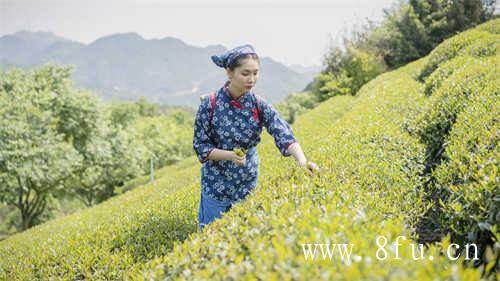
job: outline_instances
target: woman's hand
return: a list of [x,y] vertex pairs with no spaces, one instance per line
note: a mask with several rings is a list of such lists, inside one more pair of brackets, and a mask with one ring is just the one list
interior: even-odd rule
[[310,176],[311,176],[318,173],[319,172],[319,168],[314,162],[310,161],[301,161],[300,163],[299,161],[299,165],[302,169],[306,169],[307,174]]
[[314,162],[308,161],[304,154],[300,145],[298,142],[293,142],[288,148],[288,152],[295,157],[301,169],[305,169],[308,175],[311,176],[319,172],[319,168],[318,167]]
[[242,166],[246,165],[246,157],[244,156],[239,156],[234,152],[236,151],[228,150],[224,150],[216,148],[214,148],[209,154],[206,159],[213,160],[222,160],[231,161],[237,165]]
[[234,151],[231,151],[231,158],[230,160],[234,163],[239,166],[245,166],[246,164],[246,155],[242,156],[238,156]]

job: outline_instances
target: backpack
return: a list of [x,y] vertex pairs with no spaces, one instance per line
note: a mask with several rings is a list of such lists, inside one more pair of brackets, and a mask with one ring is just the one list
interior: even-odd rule
[[[259,123],[259,127],[263,128],[262,127],[263,125],[262,121],[263,119],[261,115],[261,110],[260,105],[261,101],[259,96],[255,96],[257,101],[257,109],[252,109],[253,114],[253,118],[257,120]],[[211,112],[210,113],[210,128],[214,127],[213,126],[213,118],[216,102],[216,92],[212,92],[210,95]],[[207,95],[205,95],[201,97],[202,100],[205,96]]]

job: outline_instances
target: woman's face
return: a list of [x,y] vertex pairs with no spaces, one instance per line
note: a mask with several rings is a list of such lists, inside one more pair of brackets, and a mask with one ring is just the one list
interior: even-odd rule
[[241,65],[233,70],[228,69],[227,71],[228,77],[231,82],[232,86],[242,91],[243,92],[247,92],[251,90],[255,85],[257,81],[259,74],[259,63],[256,59],[248,58],[241,61]]

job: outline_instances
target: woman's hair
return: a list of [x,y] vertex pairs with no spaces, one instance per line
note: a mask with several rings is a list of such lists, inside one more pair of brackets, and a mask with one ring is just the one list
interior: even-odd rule
[[241,66],[243,60],[248,59],[250,58],[256,60],[260,65],[260,61],[258,56],[256,53],[252,53],[250,54],[246,54],[239,56],[229,64],[227,68],[231,70],[233,70],[238,67]]

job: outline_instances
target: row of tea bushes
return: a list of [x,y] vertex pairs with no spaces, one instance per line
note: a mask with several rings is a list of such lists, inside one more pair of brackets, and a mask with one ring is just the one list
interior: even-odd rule
[[[464,256],[458,261],[452,261],[442,253],[450,246],[449,235],[442,240],[441,246],[431,246],[425,251],[427,259],[414,261],[410,252],[411,240],[402,241],[398,252],[400,259],[378,260],[375,255],[380,248],[376,240],[376,235],[382,235],[391,243],[400,235],[411,236],[417,219],[427,210],[427,202],[421,200],[428,177],[426,173],[428,142],[420,142],[405,130],[415,122],[424,127],[422,120],[435,121],[442,111],[448,112],[446,106],[436,110],[434,100],[425,97],[426,84],[417,82],[414,78],[424,78],[467,46],[481,40],[488,45],[484,49],[491,50],[489,35],[472,32],[460,37],[471,44],[458,45],[456,52],[445,59],[436,59],[433,54],[396,71],[382,75],[364,86],[355,101],[351,101],[351,110],[338,119],[334,118],[339,99],[330,100],[301,118],[294,124],[294,130],[310,159],[320,164],[322,171],[319,177],[308,178],[294,169],[290,159],[285,160],[272,157],[273,146],[269,144],[261,149],[263,176],[258,188],[246,201],[238,204],[220,220],[207,227],[204,235],[196,234],[182,244],[176,244],[172,253],[151,262],[150,269],[137,277],[173,280],[191,279],[198,280],[217,279],[278,280],[321,279],[344,280],[480,280],[481,270],[461,266]],[[305,260],[302,243],[354,243],[353,260],[331,259]],[[476,74],[469,80],[473,85],[485,84],[495,85],[495,76],[482,74],[473,62],[465,71]],[[459,74],[444,75],[437,88],[446,87],[448,80],[465,78]],[[493,163],[490,167],[491,182],[497,180]],[[497,113],[490,99],[486,98],[492,113],[490,117]],[[388,255],[394,257],[396,247],[389,247]],[[487,267],[492,269],[496,262],[490,259]],[[456,169],[462,171],[469,163],[464,163]],[[436,118],[427,112],[430,107]],[[492,135],[483,140],[488,144]],[[494,66],[491,61],[485,68]],[[489,191],[494,186],[488,183]],[[453,221],[442,221],[449,224]]]
[[435,71],[439,73],[449,73],[449,76],[432,75],[430,78],[434,78],[435,84],[440,84],[440,87],[435,87],[426,109],[417,119],[415,127],[415,132],[428,149],[429,156],[434,157],[429,161],[434,162],[438,160],[440,155],[444,150],[444,138],[450,131],[458,115],[463,109],[472,95],[482,95],[485,87],[497,81],[497,66],[500,61],[498,56],[479,59],[470,57],[460,57],[455,58]]
[[422,81],[435,71],[439,65],[457,56],[470,55],[481,57],[494,55],[497,51],[498,47],[498,34],[500,34],[498,26],[500,21],[498,20],[492,20],[477,27],[461,33],[453,37],[446,40],[433,50],[426,58],[426,62],[419,74],[418,78]]
[[[16,278],[22,280],[48,279],[52,278],[72,280],[84,279],[101,280],[118,280],[127,279],[142,271],[145,262],[170,251],[174,242],[183,240],[196,230],[196,218],[199,201],[199,164],[196,158],[191,158],[178,164],[164,168],[156,172],[156,181],[125,193],[97,206],[58,220],[52,221],[11,237],[0,244],[0,279],[9,279]],[[350,99],[345,99],[337,110],[337,119],[351,107]],[[268,141],[266,145],[275,145]],[[279,154],[275,152],[273,158]]]
[[196,230],[196,217],[194,211],[197,206],[197,197],[199,169],[195,158],[190,158],[174,166],[169,166],[157,171],[157,180],[92,207],[59,219],[50,221],[8,238],[0,243],[0,280],[79,280],[83,279],[98,280],[124,280],[132,272],[140,272],[145,262],[155,257],[163,255],[170,251],[175,241],[185,239],[188,235]]
[[[310,178],[301,173],[292,158],[280,158],[272,140],[266,135],[259,149],[261,161],[259,184],[256,191],[243,202],[237,204],[221,219],[208,226],[203,234],[196,233],[196,214],[199,195],[199,163],[193,158],[172,167],[168,174],[151,185],[141,187],[86,211],[47,224],[0,242],[0,278],[5,279],[144,279],[262,279],[407,280],[480,280],[481,270],[460,267],[460,261],[451,261],[440,252],[449,245],[449,238],[443,239],[441,247],[432,246],[425,251],[425,260],[413,260],[411,246],[415,224],[427,209],[427,202],[423,201],[422,187],[425,183],[426,145],[405,131],[434,102],[425,95],[425,84],[415,81],[429,61],[424,59],[380,76],[363,87],[358,97],[335,97],[299,119],[294,126],[294,131],[309,159],[321,165],[320,175]],[[342,259],[338,255],[322,261],[320,252],[314,260],[305,260],[302,243],[353,243],[352,259]],[[400,234],[406,237],[399,247],[390,246]],[[376,239],[379,235],[387,239],[386,243]]]
[[[132,276],[143,267],[143,262],[166,253],[170,250],[173,242],[184,239],[196,230],[196,214],[199,201],[199,164],[195,158],[161,170],[156,181],[112,199],[98,206],[60,220],[53,221],[10,238],[0,246],[5,251],[0,260],[1,277],[14,277],[25,280],[53,278],[70,279],[122,279]],[[346,101],[339,110],[338,116],[349,109],[349,105]],[[39,248],[29,254],[29,248]],[[270,141],[267,145],[273,145]]]
[[[500,220],[500,177],[498,171],[500,167],[499,159],[500,149],[498,145],[500,137],[499,123],[500,71],[500,34],[499,30],[500,20],[495,20],[484,24],[475,29],[456,36],[444,42],[431,53],[420,75],[425,78],[426,94],[430,95],[428,103],[416,121],[411,131],[417,135],[426,146],[429,178],[429,196],[439,198],[436,208],[439,208],[439,224],[443,233],[451,233],[453,241],[459,244],[474,243],[479,246],[482,260],[487,272],[496,267],[496,272],[500,271],[500,234],[498,228]],[[430,64],[434,70],[426,77]],[[455,52],[448,53],[453,46]]]
[[[496,265],[496,271],[500,272],[500,263],[497,259],[500,255],[500,230],[498,226],[500,222],[500,180],[499,167],[500,151],[499,147],[500,133],[500,94],[498,86],[489,84],[481,90],[481,95],[472,96],[463,111],[457,116],[457,120],[446,140],[447,145],[443,157],[443,163],[436,168],[434,175],[436,179],[435,188],[442,193],[440,206],[443,210],[440,224],[449,226],[453,233],[453,240],[462,245],[469,243],[477,243],[480,247],[480,251],[485,253],[482,257],[484,263],[489,265],[488,271]],[[497,79],[496,85],[500,83]]]
[[[243,202],[239,203],[221,219],[208,226],[203,234],[194,234],[183,243],[176,244],[172,253],[151,262],[149,269],[136,277],[146,279],[189,280],[300,280],[304,279],[359,280],[480,280],[481,271],[463,267],[439,254],[440,248],[432,246],[425,252],[426,259],[413,261],[411,249],[412,227],[427,208],[417,190],[423,185],[421,176],[425,167],[425,147],[403,130],[404,125],[417,112],[413,107],[425,104],[424,86],[412,78],[420,69],[422,62],[416,62],[400,70],[382,75],[363,87],[358,97],[351,101],[334,98],[301,117],[294,125],[294,131],[309,158],[321,166],[320,176],[308,178],[298,170],[292,159],[275,158],[275,149],[269,140],[260,150],[263,174],[256,191]],[[352,259],[342,259],[338,256],[324,260],[318,256],[316,260],[305,259],[302,245],[310,243],[353,243]],[[409,240],[401,241],[397,260],[394,247],[388,245],[394,243],[397,236],[405,236]],[[351,109],[337,118],[337,111],[343,101]],[[385,246],[387,259],[379,260],[376,253],[383,253],[377,242]],[[378,235],[387,239],[387,245],[377,239]],[[444,248],[449,241],[444,239]]]

